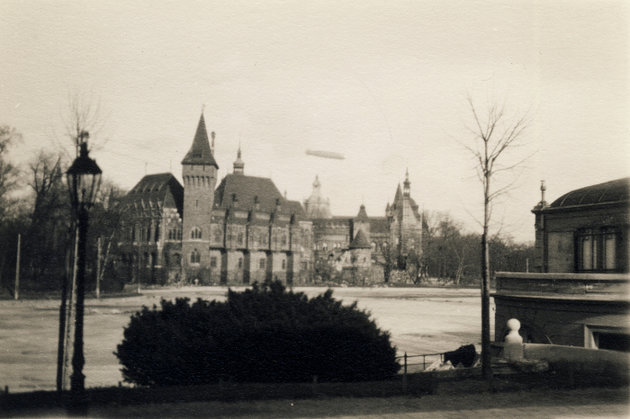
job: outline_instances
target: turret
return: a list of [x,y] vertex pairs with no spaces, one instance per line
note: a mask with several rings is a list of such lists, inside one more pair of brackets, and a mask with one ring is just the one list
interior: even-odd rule
[[[214,158],[208,137],[203,113],[202,113],[195,133],[191,147],[182,161],[182,175],[184,183],[184,198],[182,244],[182,258],[184,262],[184,266],[197,269],[209,263],[207,252],[202,251],[208,247],[210,235],[210,216],[214,201],[214,191],[217,179],[218,166]],[[192,253],[202,256],[190,259]],[[187,270],[183,269],[185,275]]]
[[241,148],[239,143],[239,147],[237,153],[237,159],[234,161],[233,166],[233,173],[236,174],[244,174],[244,162],[241,158]]

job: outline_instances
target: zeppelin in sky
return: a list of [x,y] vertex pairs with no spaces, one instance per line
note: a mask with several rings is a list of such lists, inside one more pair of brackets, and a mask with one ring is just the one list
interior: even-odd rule
[[307,149],[305,154],[319,157],[333,159],[337,159],[341,160],[345,159],[344,155],[339,153],[327,151],[313,150]]

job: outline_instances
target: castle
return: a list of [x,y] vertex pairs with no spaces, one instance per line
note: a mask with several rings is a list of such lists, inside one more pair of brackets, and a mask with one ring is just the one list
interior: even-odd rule
[[327,265],[351,282],[382,281],[382,270],[376,269],[389,263],[391,254],[403,260],[412,254],[420,255],[422,238],[422,218],[410,194],[410,183],[407,174],[402,191],[398,185],[393,204],[387,204],[385,217],[368,217],[363,204],[355,217],[331,216],[328,200],[321,195],[321,186],[316,176],[311,196],[303,203],[289,200],[281,194],[271,179],[246,175],[240,147],[231,173],[226,175],[217,186],[218,165],[214,158],[214,131],[209,138],[202,113],[190,149],[181,162],[183,185],[170,173],[148,175],[142,178],[122,201],[121,233],[118,245],[119,273],[127,282],[139,281],[146,284],[184,281],[199,284],[249,284],[255,281],[280,280],[287,284],[317,282],[317,266]]

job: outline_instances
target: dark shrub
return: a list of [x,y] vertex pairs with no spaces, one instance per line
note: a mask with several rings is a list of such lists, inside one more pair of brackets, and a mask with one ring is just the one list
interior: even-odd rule
[[310,300],[302,293],[288,292],[280,282],[273,282],[240,292],[228,291],[227,301],[222,302],[198,300],[191,305],[188,299],[178,299],[174,302],[161,300],[161,309],[145,307],[133,316],[116,353],[122,365],[125,381],[152,386],[198,384],[215,382],[221,379],[256,382],[287,382],[310,381],[315,374],[320,381],[351,381],[384,379],[393,376],[399,369],[388,333],[379,330],[367,312],[358,309],[355,303],[346,307],[333,298],[331,289]]

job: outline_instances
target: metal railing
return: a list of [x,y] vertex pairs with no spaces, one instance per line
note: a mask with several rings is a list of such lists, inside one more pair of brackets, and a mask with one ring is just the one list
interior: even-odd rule
[[[403,373],[407,374],[409,367],[418,367],[417,369],[421,371],[426,370],[427,364],[427,358],[429,358],[429,365],[434,362],[438,360],[442,363],[444,358],[444,353],[437,353],[419,354],[409,355],[405,351],[404,355],[395,357],[398,360],[403,360]],[[422,362],[410,362],[408,361],[413,358],[422,359]],[[418,366],[422,366],[421,368]]]

